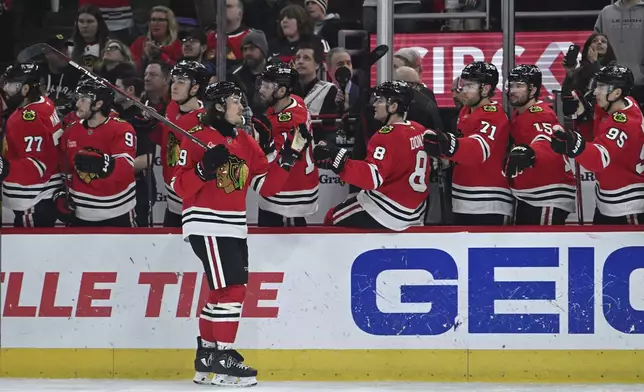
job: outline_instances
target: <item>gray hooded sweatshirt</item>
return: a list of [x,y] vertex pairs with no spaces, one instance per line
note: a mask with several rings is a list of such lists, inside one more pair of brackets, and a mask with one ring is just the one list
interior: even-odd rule
[[601,12],[594,27],[595,32],[604,34],[608,37],[609,43],[614,50],[618,63],[626,66],[632,70],[637,85],[644,85],[644,0],[637,1],[634,5],[626,6],[623,0],[620,0],[613,4],[606,6]]

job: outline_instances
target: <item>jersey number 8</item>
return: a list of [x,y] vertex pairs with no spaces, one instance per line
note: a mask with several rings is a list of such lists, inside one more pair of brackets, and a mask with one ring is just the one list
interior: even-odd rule
[[[414,169],[408,179],[410,187],[416,192],[423,193],[427,191],[426,176],[429,160],[427,153],[421,150],[417,152],[415,159],[415,164]],[[381,161],[385,158],[386,150],[384,147],[380,146],[374,149],[373,158]]]

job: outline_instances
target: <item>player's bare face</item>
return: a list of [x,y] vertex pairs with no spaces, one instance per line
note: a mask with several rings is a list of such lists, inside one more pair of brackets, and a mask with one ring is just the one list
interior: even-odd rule
[[388,115],[387,108],[387,99],[384,97],[376,97],[374,101],[373,106],[375,111],[374,114],[374,119],[381,122],[385,122],[389,114]]
[[18,82],[8,82],[3,86],[3,90],[7,97],[12,97],[21,94],[22,87],[22,83]]
[[479,83],[471,81],[461,79],[461,84],[459,87],[461,91],[461,95],[462,103],[467,106],[472,106],[476,104],[480,101],[480,94],[481,86]]
[[241,96],[234,95],[226,98],[226,110],[225,117],[226,121],[236,126],[240,126],[244,125],[243,110],[243,106],[241,102]]
[[77,101],[76,104],[77,112],[77,116],[81,119],[89,119],[91,116],[91,107],[92,101],[90,97],[84,96],[80,96]]
[[608,94],[610,89],[609,85],[602,83],[597,83],[597,84],[594,90],[594,95],[596,99],[597,104],[603,109],[608,109],[609,104],[609,100]]
[[172,81],[171,90],[171,97],[173,101],[182,102],[189,98],[189,94],[191,87],[191,82],[189,79],[181,77],[174,77]]
[[508,94],[508,98],[511,105],[517,107],[524,106],[529,100],[529,96],[530,92],[528,84],[524,82],[510,82],[507,88]]
[[262,80],[259,85],[258,91],[260,98],[264,104],[272,105],[274,100],[274,95],[277,90],[277,84],[273,82],[268,82]]

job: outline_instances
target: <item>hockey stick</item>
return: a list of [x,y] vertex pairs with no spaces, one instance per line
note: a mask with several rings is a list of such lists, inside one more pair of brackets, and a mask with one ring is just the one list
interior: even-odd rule
[[370,52],[365,58],[365,64],[367,69],[370,69],[379,60],[387,54],[390,48],[386,45],[379,45]]
[[[574,174],[575,178],[576,194],[576,198],[578,221],[578,225],[584,225],[583,208],[582,189],[581,172],[581,168],[579,163],[575,160],[574,168],[575,172]],[[573,114],[572,119],[572,125],[573,131],[577,132],[577,116]]]
[[17,57],[18,62],[22,62],[33,61],[40,56],[44,57],[46,53],[54,54],[68,62],[68,64],[88,77],[98,82],[131,100],[133,104],[145,113],[150,117],[162,123],[177,132],[180,133],[206,150],[210,148],[204,143],[191,134],[176,125],[157,112],[156,110],[147,106],[103,78],[96,75],[73,61],[69,57],[47,44],[40,43],[31,46],[23,50]]

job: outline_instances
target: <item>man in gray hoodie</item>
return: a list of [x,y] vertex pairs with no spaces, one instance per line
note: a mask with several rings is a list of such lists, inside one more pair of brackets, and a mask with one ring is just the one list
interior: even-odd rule
[[599,15],[594,27],[595,32],[605,34],[616,55],[617,62],[626,66],[633,72],[635,79],[635,85],[632,94],[642,107],[644,103],[644,0],[619,0],[613,4],[606,6]]

